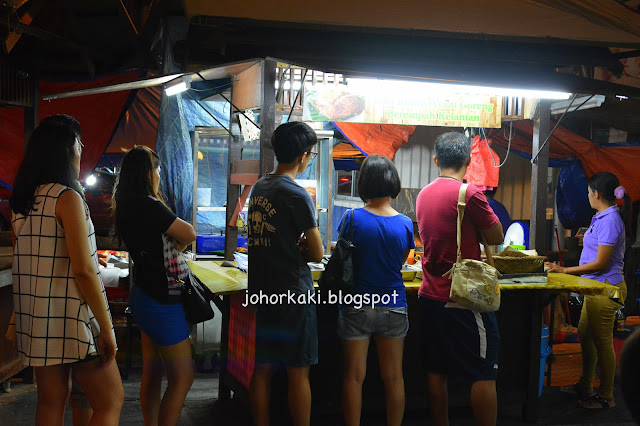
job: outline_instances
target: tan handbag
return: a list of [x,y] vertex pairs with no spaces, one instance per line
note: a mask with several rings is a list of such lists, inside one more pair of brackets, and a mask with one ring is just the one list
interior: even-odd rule
[[463,184],[460,188],[457,208],[458,212],[457,223],[457,260],[451,269],[443,275],[452,278],[450,297],[452,301],[479,313],[497,311],[500,306],[500,292],[498,281],[500,274],[494,266],[490,248],[483,235],[483,241],[488,263],[472,259],[461,259],[461,228],[466,202],[466,193],[468,184]]

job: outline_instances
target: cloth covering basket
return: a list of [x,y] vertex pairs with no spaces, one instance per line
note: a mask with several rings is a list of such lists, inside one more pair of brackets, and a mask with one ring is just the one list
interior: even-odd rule
[[515,252],[510,252],[506,253],[504,252],[499,255],[494,255],[493,258],[496,269],[501,273],[505,274],[522,273],[529,273],[541,271],[546,257],[544,256],[530,256],[523,253]]

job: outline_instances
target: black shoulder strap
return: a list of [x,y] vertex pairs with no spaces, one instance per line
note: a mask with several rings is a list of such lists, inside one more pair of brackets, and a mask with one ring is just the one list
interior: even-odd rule
[[[350,210],[351,212],[350,225],[350,235],[351,241],[353,238],[353,209],[349,210],[347,210],[346,214],[348,215]],[[343,220],[339,231],[338,238],[343,237],[343,233],[345,225],[346,225],[346,221]]]

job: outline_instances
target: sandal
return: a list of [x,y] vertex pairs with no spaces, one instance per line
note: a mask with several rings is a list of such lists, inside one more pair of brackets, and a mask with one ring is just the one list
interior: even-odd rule
[[615,404],[613,400],[607,400],[600,397],[600,396],[596,394],[589,398],[579,402],[578,406],[582,408],[589,409],[606,409],[615,407]]
[[579,395],[578,396],[580,400],[585,400],[590,398],[594,396],[595,394],[593,390],[589,392],[585,390],[583,386],[578,383],[574,384],[575,385],[564,386],[559,389],[563,392]]

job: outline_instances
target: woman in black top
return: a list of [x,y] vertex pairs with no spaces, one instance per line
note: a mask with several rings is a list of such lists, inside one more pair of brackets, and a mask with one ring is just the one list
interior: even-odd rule
[[[115,233],[126,245],[134,262],[134,282],[129,299],[132,315],[141,329],[143,360],[143,371],[140,394],[143,416],[147,425],[157,425],[162,418],[162,424],[175,425],[177,421],[194,377],[189,329],[180,300],[180,295],[169,289],[163,254],[163,233],[172,239],[174,246],[181,251],[196,238],[195,233],[192,226],[179,218],[164,204],[158,190],[160,178],[160,160],[155,152],[145,146],[136,146],[125,155],[114,191]],[[168,386],[161,399],[161,379],[166,371]]]

